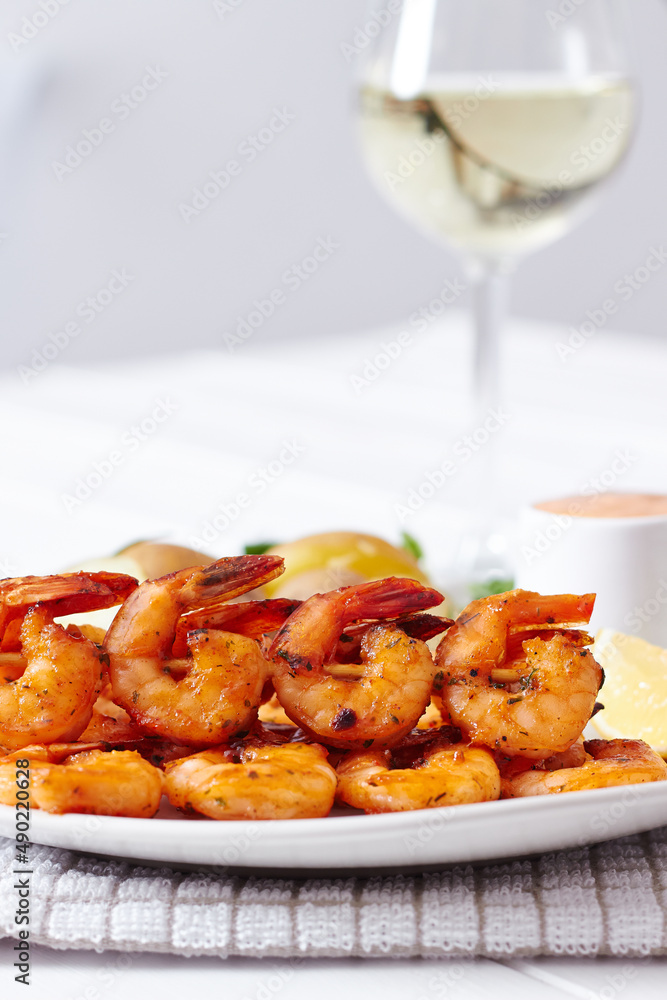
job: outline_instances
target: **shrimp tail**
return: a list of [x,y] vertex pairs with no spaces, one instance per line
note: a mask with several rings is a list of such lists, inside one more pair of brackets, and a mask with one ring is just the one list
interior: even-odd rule
[[517,599],[514,615],[515,623],[546,624],[554,624],[560,631],[564,626],[586,624],[590,621],[597,596],[593,593],[580,596],[567,594],[543,596],[537,593],[522,591],[516,591]]
[[417,614],[397,619],[396,624],[410,637],[419,639],[422,641],[427,641],[439,635],[447,630],[454,625],[454,620],[429,614]]
[[103,609],[122,604],[138,585],[137,580],[127,575],[107,572],[84,573],[80,572],[43,577],[31,576],[0,581],[0,639],[3,649],[14,648],[16,637],[16,628],[5,636],[11,623],[24,617],[29,607],[38,605],[47,606],[52,617]]
[[213,604],[216,600],[223,598],[228,601],[279,577],[284,572],[284,561],[281,557],[266,555],[248,555],[236,557],[224,557],[211,564],[196,571],[188,570],[189,578],[181,590],[181,601],[186,606],[195,607]]
[[442,603],[444,598],[438,591],[425,587],[417,581],[411,579],[391,577],[383,580],[373,581],[348,588],[349,592],[345,600],[345,623],[363,620],[384,620],[426,610]]
[[[106,572],[86,573],[81,572],[43,577],[33,576],[0,581],[0,594],[3,604],[9,607],[27,607],[40,603],[56,607],[60,613],[69,613],[70,604],[75,606],[75,610],[90,610],[95,603],[97,608],[109,607],[122,602],[137,587],[137,581],[131,576]],[[66,607],[67,611],[60,610]]]
[[[453,626],[454,622],[450,619],[428,614],[418,613],[383,622],[387,625],[396,625],[408,636],[425,642],[441,634]],[[333,659],[336,663],[359,663],[361,655],[361,642],[368,629],[367,622],[349,626],[341,636],[334,652]]]
[[107,587],[112,593],[116,599],[113,606],[124,602],[131,593],[135,590],[138,585],[138,581],[133,577],[124,574],[101,571],[87,575],[93,580]]
[[300,606],[301,601],[282,599],[251,601],[239,603],[225,603],[196,610],[183,615],[178,619],[172,651],[172,657],[187,656],[187,635],[190,631],[198,629],[217,629],[237,633],[259,641],[263,635],[274,632],[282,626],[290,615]]
[[241,634],[251,638],[259,639],[265,634],[273,632],[282,626],[286,620],[303,603],[297,600],[279,599],[266,600],[217,605],[185,614],[179,620],[179,625],[187,626],[187,631],[197,628],[207,628],[220,629]]

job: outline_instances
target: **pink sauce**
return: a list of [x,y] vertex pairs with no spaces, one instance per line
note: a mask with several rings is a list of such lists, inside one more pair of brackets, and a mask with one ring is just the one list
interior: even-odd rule
[[572,516],[598,518],[650,517],[667,515],[667,496],[650,494],[603,493],[590,496],[574,496],[534,504],[536,509],[558,514],[566,514]]

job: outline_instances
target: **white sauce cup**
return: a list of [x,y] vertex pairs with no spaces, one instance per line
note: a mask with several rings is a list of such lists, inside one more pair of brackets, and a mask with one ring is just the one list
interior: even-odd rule
[[596,592],[597,599],[590,627],[592,633],[603,627],[639,636],[656,645],[667,647],[667,497],[635,494],[605,494],[592,497],[572,497],[530,506],[521,511],[516,558],[516,586],[544,594]]

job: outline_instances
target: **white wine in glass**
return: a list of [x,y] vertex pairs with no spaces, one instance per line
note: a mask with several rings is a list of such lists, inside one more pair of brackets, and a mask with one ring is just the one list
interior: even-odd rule
[[466,251],[491,256],[524,253],[560,238],[574,224],[578,210],[589,206],[588,194],[616,167],[629,145],[634,92],[629,80],[606,75],[578,81],[540,76],[501,80],[489,75],[483,90],[475,80],[436,78],[414,99],[400,99],[388,91],[366,86],[362,92],[363,140],[367,163],[375,182],[410,220]]
[[[427,234],[453,246],[464,256],[473,287],[476,328],[475,379],[476,419],[480,422],[499,401],[499,341],[508,276],[520,256],[561,238],[594,206],[600,183],[616,169],[630,145],[637,101],[626,55],[622,0],[587,0],[568,18],[553,24],[553,0],[405,0],[377,40],[362,66],[360,101],[361,143],[367,167],[378,189],[408,221]],[[481,513],[473,575],[492,568],[494,558],[487,545],[495,515],[488,508]],[[482,463],[489,497],[497,496],[491,445],[487,445]]]

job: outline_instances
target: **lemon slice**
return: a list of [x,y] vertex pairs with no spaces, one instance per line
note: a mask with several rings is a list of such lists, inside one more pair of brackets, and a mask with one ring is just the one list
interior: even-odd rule
[[598,633],[593,649],[594,656],[605,671],[606,679],[599,697],[605,708],[592,719],[592,724],[603,737],[609,739],[621,738],[642,739],[663,756],[667,756],[667,650],[650,644],[645,640],[604,628]]

